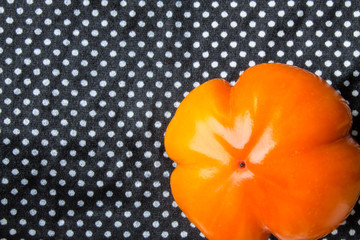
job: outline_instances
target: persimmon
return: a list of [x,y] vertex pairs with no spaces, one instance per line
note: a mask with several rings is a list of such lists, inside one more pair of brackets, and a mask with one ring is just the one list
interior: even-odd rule
[[234,86],[221,79],[213,79],[199,86],[188,94],[178,108],[165,133],[165,147],[168,155],[177,165],[171,176],[171,187],[174,198],[180,208],[186,215],[203,233],[209,240],[267,240],[271,233],[281,240],[313,240],[323,237],[339,226],[347,217],[357,201],[360,191],[360,147],[349,134],[352,123],[352,118],[349,107],[339,93],[318,76],[297,67],[275,63],[267,63],[248,68],[240,77]]

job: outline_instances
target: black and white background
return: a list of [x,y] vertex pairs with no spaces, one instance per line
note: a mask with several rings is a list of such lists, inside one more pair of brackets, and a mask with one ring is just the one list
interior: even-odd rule
[[[204,239],[203,235],[186,219],[172,198],[169,181],[174,165],[165,153],[163,141],[164,132],[177,107],[187,93],[202,83],[213,78],[223,78],[233,83],[245,69],[256,64],[272,61],[295,65],[306,69],[322,77],[343,95],[351,107],[354,123],[351,134],[359,141],[360,32],[360,2],[355,0],[335,1],[256,0],[244,1],[197,0],[193,1],[137,0],[63,0],[0,0],[0,235],[2,239]],[[360,201],[345,223],[325,238],[329,240],[354,240],[360,238]]]

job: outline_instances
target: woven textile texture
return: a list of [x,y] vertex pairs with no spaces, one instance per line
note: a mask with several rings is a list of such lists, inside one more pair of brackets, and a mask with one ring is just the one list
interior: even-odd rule
[[[173,200],[170,188],[170,176],[175,166],[165,153],[163,138],[167,126],[184,96],[194,88],[212,78],[222,78],[234,83],[243,71],[253,65],[266,62],[279,62],[302,67],[320,76],[340,92],[349,103],[354,120],[351,136],[359,140],[360,35],[360,2],[355,0],[337,1],[254,0],[248,1],[197,0],[193,1],[97,0],[61,0],[1,0],[0,5],[0,212],[0,239],[184,239],[199,240],[205,238],[194,225],[190,223]],[[354,240],[360,238],[360,203],[358,203],[345,223],[323,239],[331,240]]]

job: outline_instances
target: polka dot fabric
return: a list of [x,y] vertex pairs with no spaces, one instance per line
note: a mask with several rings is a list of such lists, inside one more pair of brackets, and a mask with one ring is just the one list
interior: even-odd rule
[[[209,79],[221,77],[233,83],[246,68],[264,62],[280,62],[302,67],[324,78],[346,98],[351,108],[354,119],[352,134],[359,141],[359,71],[360,1],[298,1],[260,0],[240,1],[134,1],[106,1],[5,0],[0,2],[0,182],[0,239],[206,239],[187,219],[172,198],[169,181],[174,166],[164,151],[163,138],[166,127],[182,99],[193,89]],[[323,240],[360,239],[360,202],[346,221]]]

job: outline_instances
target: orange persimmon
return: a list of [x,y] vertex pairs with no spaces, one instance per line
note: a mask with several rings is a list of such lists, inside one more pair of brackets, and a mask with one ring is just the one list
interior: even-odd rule
[[352,121],[349,107],[339,93],[318,76],[300,68],[277,63],[267,63],[248,68],[240,77],[234,86],[221,79],[213,79],[199,86],[188,94],[178,108],[165,133],[165,147],[168,155],[177,165],[171,176],[171,187],[174,198],[180,208],[186,215],[203,233],[209,240],[267,240],[271,233],[281,240],[313,240],[323,237],[339,226],[348,216],[358,199],[360,191],[360,149],[349,133]]

